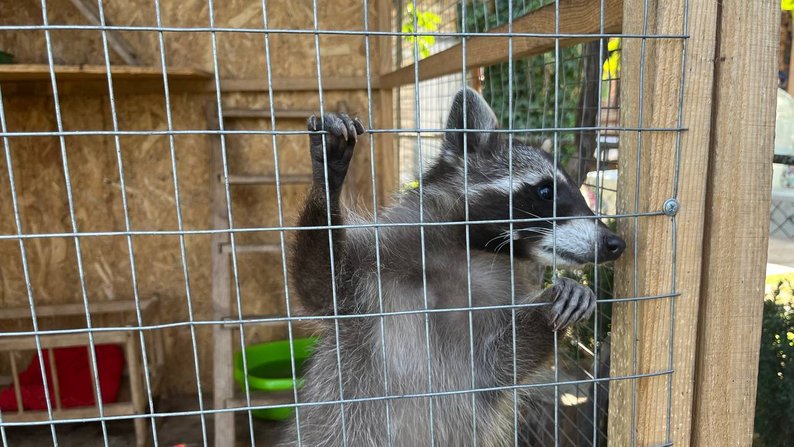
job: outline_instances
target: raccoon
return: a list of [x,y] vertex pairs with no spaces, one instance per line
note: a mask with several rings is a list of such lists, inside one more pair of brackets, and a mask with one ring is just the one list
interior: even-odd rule
[[[548,370],[555,333],[589,317],[596,307],[592,290],[567,278],[556,278],[552,286],[542,290],[538,269],[551,264],[571,266],[619,258],[626,243],[594,217],[575,184],[543,150],[512,142],[497,131],[497,117],[483,98],[472,89],[458,91],[450,110],[441,155],[423,177],[422,187],[399,192],[390,206],[380,212],[377,231],[373,225],[352,228],[349,224],[373,222],[342,209],[339,196],[358,137],[366,131],[359,120],[343,114],[326,114],[322,120],[313,115],[308,121],[313,182],[298,224],[310,228],[297,231],[290,260],[291,275],[304,311],[314,315],[341,316],[322,320],[325,327],[313,355],[304,367],[304,385],[300,391],[298,416],[284,428],[280,446],[310,446],[377,446],[464,445],[499,446],[512,443],[515,429],[513,390],[518,390],[519,419],[532,417],[533,391],[513,384],[531,383]],[[570,218],[551,223],[556,202],[556,216]],[[341,228],[318,229],[329,224]]]

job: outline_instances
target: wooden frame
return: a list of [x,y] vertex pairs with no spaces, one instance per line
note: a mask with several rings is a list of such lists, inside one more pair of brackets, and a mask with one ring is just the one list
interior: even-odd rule
[[[622,273],[616,282],[617,296],[650,296],[677,291],[677,298],[618,303],[613,307],[612,377],[672,370],[670,375],[610,382],[609,445],[751,445],[769,216],[776,77],[777,4],[769,2],[748,8],[743,4],[713,1],[689,3],[688,30],[683,29],[686,1],[626,0],[624,7],[624,33],[689,34],[684,61],[684,40],[623,40],[621,124],[633,127],[678,127],[679,117],[686,130],[682,135],[678,154],[675,132],[652,132],[638,138],[636,131],[622,133],[618,212],[635,213],[635,199],[640,202],[640,212],[662,209],[664,201],[675,196],[682,205],[672,224],[666,215],[622,220],[621,226],[630,246],[617,266]],[[633,259],[634,225],[638,225],[637,258]],[[752,34],[755,44],[743,47],[738,40]],[[631,273],[636,262],[637,290]],[[676,259],[672,258],[671,241],[676,245]],[[643,186],[636,192],[640,175]]]
[[[103,405],[104,416],[139,415],[134,421],[137,446],[142,447],[148,444],[148,432],[146,414],[146,392],[144,388],[139,338],[132,327],[124,330],[95,332],[93,336],[95,344],[115,344],[123,346],[127,379],[124,383],[117,402]],[[88,336],[84,333],[45,335],[39,337],[40,347],[47,350],[52,371],[53,404],[52,413],[55,419],[62,420],[99,417],[99,406],[63,408],[61,404],[60,384],[57,379],[57,366],[54,360],[53,348],[75,346],[89,346]],[[49,417],[47,411],[37,411],[25,410],[21,404],[22,400],[17,353],[37,350],[35,337],[27,335],[0,338],[0,352],[6,353],[10,365],[11,379],[18,407],[17,412],[3,412],[3,422],[47,421]],[[148,345],[150,382],[154,394],[157,390],[162,377],[162,367],[164,362],[162,333],[155,330]],[[89,307],[94,318],[110,317],[129,317],[137,311],[133,300],[114,300],[94,303]],[[60,318],[79,317],[84,315],[84,306],[80,304],[36,306],[37,318]],[[30,307],[0,309],[0,320],[14,320],[30,318]],[[139,302],[142,314],[151,318],[157,313],[159,302],[157,296]],[[95,402],[100,402],[95,392]],[[92,378],[92,389],[96,388]]]
[[[548,34],[548,37],[513,37],[512,57],[516,59],[544,53],[555,48],[555,4],[549,4],[514,20],[512,26],[512,33],[527,33]],[[590,0],[559,0],[559,34],[596,34],[601,32],[601,2]],[[466,50],[466,70],[505,62],[510,58],[508,42],[510,38],[503,36],[476,36],[467,39]],[[458,44],[448,49],[419,61],[418,74],[418,82],[462,71],[462,45]],[[380,82],[381,88],[391,88],[415,83],[415,68],[412,64],[387,73],[381,73]],[[604,0],[604,33],[620,33],[623,11],[622,0]],[[561,47],[569,46],[592,39],[577,37],[559,38]],[[504,25],[488,31],[492,33],[508,33],[508,26]]]

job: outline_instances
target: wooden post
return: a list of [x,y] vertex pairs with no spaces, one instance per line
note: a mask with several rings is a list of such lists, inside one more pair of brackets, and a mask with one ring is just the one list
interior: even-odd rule
[[133,412],[137,417],[133,420],[137,447],[142,447],[148,444],[147,434],[148,436],[147,422],[145,418],[146,411],[143,381],[139,351],[136,347],[138,342],[131,332],[127,332],[124,346],[130,382],[130,391],[133,408]]
[[718,27],[718,50],[713,103],[712,138],[710,146],[703,259],[703,275],[701,291],[701,318],[698,338],[692,435],[693,443],[705,445],[750,445],[752,441],[768,238],[775,122],[777,73],[776,52],[780,2],[772,0],[748,2],[723,0]]
[[[685,69],[682,73],[683,39],[622,39],[621,125],[626,127],[677,128],[680,102],[683,131],[677,160],[677,132],[621,132],[618,214],[661,210],[666,199],[676,197],[681,206],[676,217],[658,216],[620,219],[619,227],[628,244],[625,256],[618,262],[615,286],[617,298],[677,293],[678,297],[616,303],[613,309],[611,359],[611,377],[665,374],[610,382],[609,445],[749,445],[752,426],[769,207],[770,173],[774,112],[776,5],[773,1],[759,2],[750,8],[735,1],[689,2],[688,30],[683,29],[685,6],[684,0],[650,0],[646,20],[645,0],[625,0],[623,32],[627,34],[687,34]],[[675,247],[675,272],[671,247]]]
[[[234,392],[233,374],[231,361],[233,357],[232,331],[220,324],[212,325],[213,339],[213,400],[215,409],[226,409],[228,399],[233,398]],[[213,233],[211,242],[212,276],[212,304],[214,320],[219,321],[231,315],[231,301],[229,257],[222,252],[222,247],[230,241],[228,233]],[[214,229],[229,229],[226,212],[226,199],[224,185],[220,183],[223,178],[223,164],[219,137],[212,136],[211,152],[211,162],[209,184],[212,198],[211,223]],[[235,446],[235,414],[231,412],[217,412],[214,416],[215,447]],[[205,112],[210,129],[219,129],[217,109],[213,103]]]
[[[398,185],[399,174],[398,153],[393,133],[380,133],[376,139],[378,149],[375,153],[378,161],[377,166],[378,204],[386,205],[390,196],[396,189]],[[378,127],[382,129],[389,129],[394,128],[393,104],[393,87],[382,87],[378,90],[377,113],[376,118]],[[392,43],[393,37],[389,36],[383,36],[377,39],[376,52],[376,65],[379,75],[393,71],[393,47]],[[388,0],[377,0],[377,31],[391,31],[392,7],[392,2]]]

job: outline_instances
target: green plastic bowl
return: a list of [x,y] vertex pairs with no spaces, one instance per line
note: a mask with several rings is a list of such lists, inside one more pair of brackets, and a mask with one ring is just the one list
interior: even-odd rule
[[[289,339],[249,346],[245,349],[248,372],[247,376],[249,389],[264,392],[276,392],[292,390],[295,383],[292,378],[292,371]],[[311,355],[317,341],[317,337],[299,338],[293,340],[297,381],[297,386],[301,387],[303,383],[301,377],[303,364]],[[294,413],[294,408],[280,408],[252,410],[252,414],[258,418],[270,420],[284,420],[290,418]],[[234,378],[242,390],[245,391],[245,382],[242,352],[236,352],[234,359]]]

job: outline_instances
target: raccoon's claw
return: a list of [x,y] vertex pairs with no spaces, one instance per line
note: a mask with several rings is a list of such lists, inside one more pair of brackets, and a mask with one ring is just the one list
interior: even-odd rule
[[596,308],[596,298],[594,293],[590,288],[580,284],[574,280],[567,278],[561,278],[557,277],[551,289],[553,297],[553,302],[550,313],[550,321],[554,330],[562,330],[573,324],[586,319],[590,317]]
[[[310,134],[310,148],[315,176],[315,180],[324,183],[324,176],[323,163],[328,165],[329,184],[333,187],[340,187],[348,168],[358,136],[364,133],[364,127],[358,119],[352,119],[346,114],[342,113],[336,114],[327,112],[321,120],[317,115],[313,115],[308,119],[307,126],[309,131],[317,133]],[[327,133],[318,133],[323,130]]]

